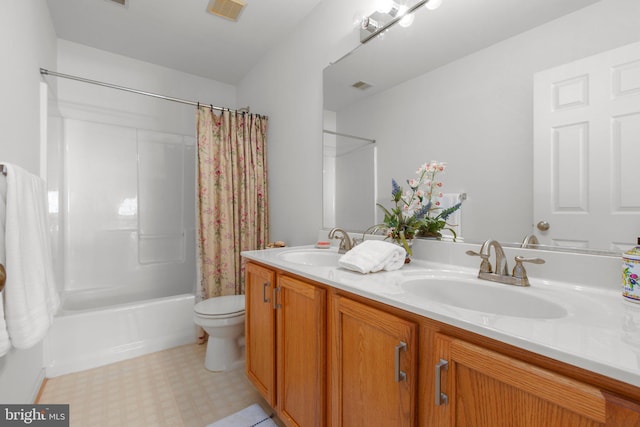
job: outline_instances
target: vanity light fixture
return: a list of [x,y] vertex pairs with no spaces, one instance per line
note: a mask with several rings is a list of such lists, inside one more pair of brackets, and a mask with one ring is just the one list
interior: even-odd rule
[[382,28],[383,25],[375,19],[373,17],[373,13],[371,16],[363,18],[361,24],[361,29],[367,32],[371,33],[375,33]]
[[400,19],[399,24],[399,25],[405,28],[411,26],[415,18],[415,14],[413,13],[408,13],[410,14],[406,14]]
[[421,0],[410,7],[400,4],[393,0],[377,0],[376,9],[372,14],[363,17],[360,22],[360,40],[363,44],[382,33],[388,28],[397,23],[404,27],[410,26],[413,22],[415,17],[413,12],[425,4],[429,10],[434,10],[441,6],[443,0]]
[[377,11],[381,13],[385,13],[392,18],[400,17],[399,25],[403,27],[409,27],[413,23],[414,19],[414,13],[407,13],[408,7],[404,5],[399,4],[392,0],[382,0],[378,7]]

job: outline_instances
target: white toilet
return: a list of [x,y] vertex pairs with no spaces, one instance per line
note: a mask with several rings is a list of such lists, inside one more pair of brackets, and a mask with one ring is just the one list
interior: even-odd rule
[[245,306],[245,295],[232,295],[211,298],[197,303],[194,308],[194,322],[205,330],[209,335],[205,361],[205,367],[212,371],[225,371],[238,366],[243,361]]

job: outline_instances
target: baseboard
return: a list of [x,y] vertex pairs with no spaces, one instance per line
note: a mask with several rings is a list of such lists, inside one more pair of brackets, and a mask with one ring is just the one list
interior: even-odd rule
[[46,383],[46,371],[43,367],[40,372],[34,385],[34,388],[32,392],[30,401],[37,404],[40,398]]

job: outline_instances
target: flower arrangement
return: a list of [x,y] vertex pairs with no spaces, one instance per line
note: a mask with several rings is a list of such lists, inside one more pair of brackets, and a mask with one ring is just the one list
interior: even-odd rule
[[402,245],[409,255],[413,255],[409,242],[416,236],[434,236],[441,237],[441,231],[445,229],[451,231],[456,239],[456,233],[452,228],[448,227],[447,220],[450,215],[461,207],[461,203],[442,210],[440,200],[443,196],[441,189],[444,184],[436,179],[437,175],[445,170],[446,164],[438,161],[431,161],[420,166],[416,172],[419,178],[406,180],[410,190],[404,191],[393,178],[392,181],[392,202],[396,205],[390,210],[378,203],[377,205],[383,210],[385,214],[382,225],[387,231],[387,236]]

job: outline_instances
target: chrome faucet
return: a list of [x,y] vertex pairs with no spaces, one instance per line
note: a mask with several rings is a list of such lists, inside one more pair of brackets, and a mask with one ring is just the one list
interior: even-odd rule
[[[347,232],[340,228],[334,228],[329,231],[328,238],[331,239],[340,239],[339,253],[345,253],[353,248],[354,245]],[[342,237],[336,236],[336,232],[342,234]]]
[[508,272],[507,261],[506,256],[502,247],[498,241],[490,239],[484,242],[479,253],[486,254],[487,258],[490,259],[490,251],[493,246],[495,255],[495,273],[502,276],[508,276]]
[[521,245],[521,248],[536,248],[540,243],[538,239],[535,234],[528,234],[524,239]]
[[[519,256],[514,257],[516,264],[511,275],[509,274],[506,257],[503,249],[499,242],[490,239],[484,242],[479,253],[470,250],[465,253],[474,256],[479,256],[482,260],[477,278],[517,286],[530,286],[526,271],[523,265],[524,261],[536,264],[542,264],[546,262],[540,258],[526,258]],[[493,246],[495,254],[496,269],[494,273],[490,260],[490,250]]]

